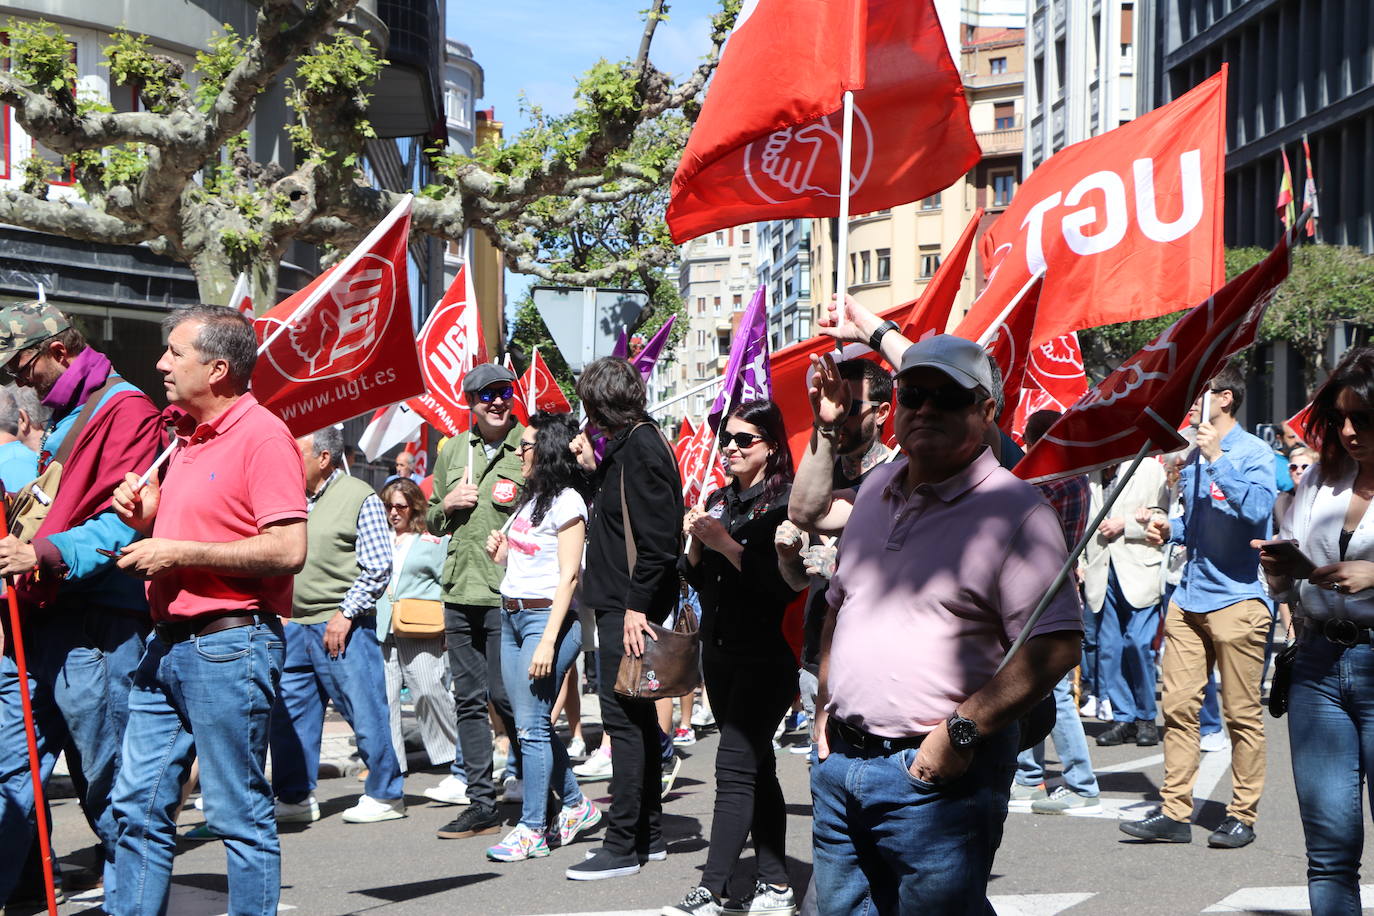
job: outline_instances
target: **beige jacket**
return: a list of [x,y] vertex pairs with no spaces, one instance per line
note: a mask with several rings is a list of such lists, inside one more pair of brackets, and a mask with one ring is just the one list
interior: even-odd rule
[[[1164,469],[1158,461],[1147,458],[1141,464],[1113,505],[1108,517],[1125,519],[1125,533],[1110,542],[1097,533],[1089,540],[1081,561],[1086,606],[1095,613],[1102,609],[1107,591],[1110,564],[1114,567],[1126,601],[1136,608],[1152,607],[1162,595],[1164,582],[1161,567],[1164,549],[1145,543],[1145,526],[1135,520],[1136,510],[1141,507],[1164,507],[1168,505],[1168,488]],[[1091,498],[1090,518],[1095,516],[1103,504],[1102,471],[1089,474]]]

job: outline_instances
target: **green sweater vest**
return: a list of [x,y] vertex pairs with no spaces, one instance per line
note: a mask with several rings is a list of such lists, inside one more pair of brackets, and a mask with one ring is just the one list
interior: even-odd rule
[[293,600],[293,621],[303,624],[326,623],[338,609],[343,598],[359,574],[356,552],[358,516],[364,500],[374,492],[366,482],[344,475],[329,484],[310,510],[307,525],[308,553],[305,566],[295,578]]

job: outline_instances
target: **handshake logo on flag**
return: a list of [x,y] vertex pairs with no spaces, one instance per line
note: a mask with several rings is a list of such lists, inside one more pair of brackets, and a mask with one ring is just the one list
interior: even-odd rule
[[266,356],[283,376],[294,381],[314,381],[347,375],[368,361],[377,347],[384,328],[391,322],[394,294],[392,264],[369,254],[362,265],[305,314],[267,349]]
[[[787,127],[769,134],[762,142],[749,143],[744,152],[744,169],[750,186],[764,202],[776,203],[811,194],[838,199],[842,136],[842,114],[836,112],[799,127]],[[854,145],[851,162],[851,195],[858,192],[869,172],[873,158],[873,137],[867,120],[856,104],[854,115]]]

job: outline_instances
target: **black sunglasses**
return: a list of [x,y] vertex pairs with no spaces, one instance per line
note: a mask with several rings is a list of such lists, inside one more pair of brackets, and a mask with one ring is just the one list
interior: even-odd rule
[[1311,464],[1309,463],[1303,464],[1291,463],[1288,466],[1290,471],[1302,470],[1304,471],[1311,468]]
[[531,442],[521,441],[517,447],[517,455],[523,455],[527,451],[535,447],[535,443]]
[[975,404],[977,399],[973,390],[952,383],[936,389],[928,389],[915,386],[902,386],[897,388],[896,395],[898,403],[909,410],[918,410],[929,400],[936,410],[948,412],[963,410]]
[[733,444],[737,445],[739,449],[744,450],[749,448],[757,442],[761,441],[765,442],[769,441],[765,437],[753,434],[742,432],[736,433],[725,433],[720,436],[720,447],[723,449],[729,447]]
[[7,385],[27,375],[34,362],[42,355],[44,347],[40,344],[32,347],[33,355],[19,365],[24,350],[22,350],[0,370],[0,380]]
[[498,397],[506,401],[512,400],[514,392],[513,386],[508,385],[501,388],[492,387],[483,389],[477,393],[477,397],[480,402],[488,405]]
[[884,402],[873,400],[856,399],[851,401],[848,413],[849,417],[855,417],[860,415],[866,406],[877,406]]

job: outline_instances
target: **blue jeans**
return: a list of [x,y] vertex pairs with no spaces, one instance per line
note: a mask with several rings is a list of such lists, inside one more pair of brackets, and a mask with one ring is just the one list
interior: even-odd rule
[[327,623],[285,625],[285,664],[271,726],[272,784],[276,797],[290,803],[303,803],[313,792],[317,784],[325,705],[329,699],[351,727],[356,737],[358,751],[368,770],[363,792],[375,799],[390,800],[403,798],[403,779],[390,736],[389,710],[386,701],[384,664],[380,646],[373,633],[363,631],[375,628],[375,617],[369,615],[355,618],[342,654],[332,659],[324,648],[323,637]]
[[[115,819],[110,804],[127,719],[130,687],[150,622],[146,616],[132,617],[100,606],[81,610],[54,609],[27,615],[23,630],[41,778],[46,786],[57,757],[69,743],[79,756],[84,792],[80,801],[103,846],[107,888],[114,882]],[[8,898],[20,878],[26,852],[36,839],[33,792],[17,667],[8,651],[0,660],[0,843],[7,852],[0,856],[0,902]]]
[[1217,682],[1214,672],[1209,672],[1204,689],[1203,701],[1198,713],[1199,727],[1199,732],[1201,736],[1222,732],[1222,723]]
[[280,852],[271,793],[264,771],[270,718],[285,655],[279,622],[233,628],[169,645],[152,635],[134,678],[123,748],[123,762],[115,784],[113,804],[118,830],[116,861],[117,884],[108,911],[123,916],[165,915],[176,842],[175,818],[192,759],[198,759],[205,817],[209,828],[224,841],[228,864],[229,912],[235,916],[276,914],[280,887]]
[[[1051,736],[1060,759],[1065,785],[1078,795],[1098,797],[1100,789],[1094,774],[1082,724],[1072,695],[1072,676],[1070,672],[1056,685],[1053,692],[1056,706],[1056,718]],[[1044,741],[1018,754],[1015,780],[1019,784],[1033,787],[1044,781]]]
[[1128,603],[1122,591],[1114,566],[1109,566],[1109,577],[1098,632],[1099,695],[1110,701],[1114,719],[1119,722],[1142,720],[1155,721],[1158,712],[1155,695],[1156,667],[1153,641],[1158,629],[1161,611],[1159,603],[1139,609]]
[[1359,879],[1364,832],[1361,810],[1361,787],[1374,773],[1374,648],[1364,645],[1344,649],[1314,634],[1301,639],[1290,690],[1288,722],[1294,778],[1306,842],[1309,901],[1313,914],[1360,914],[1361,910]]
[[1099,667],[1099,632],[1102,616],[1101,612],[1093,612],[1085,607],[1083,618],[1084,625],[1082,651],[1080,662],[1080,691],[1083,696],[1092,696],[1101,698],[1102,688]]
[[[555,644],[552,674],[532,681],[528,670],[549,618],[548,608],[516,611],[501,611],[502,637],[501,651],[502,677],[513,708],[522,763],[523,795],[521,823],[540,834],[550,822],[549,813],[557,811],[556,803],[567,806],[580,804],[582,798],[563,743],[554,737],[551,721],[551,711],[566,673],[575,662],[581,647],[581,628],[575,613],[568,614]],[[551,791],[556,786],[559,800],[552,799]]]
[[850,745],[829,729],[830,756],[812,766],[814,872],[817,896],[826,914],[993,914],[986,896],[987,879],[1003,833],[1016,750],[1016,728],[989,736],[978,747],[969,770],[959,778],[938,787],[915,778],[908,772],[918,750],[906,749],[890,753],[862,751]]

